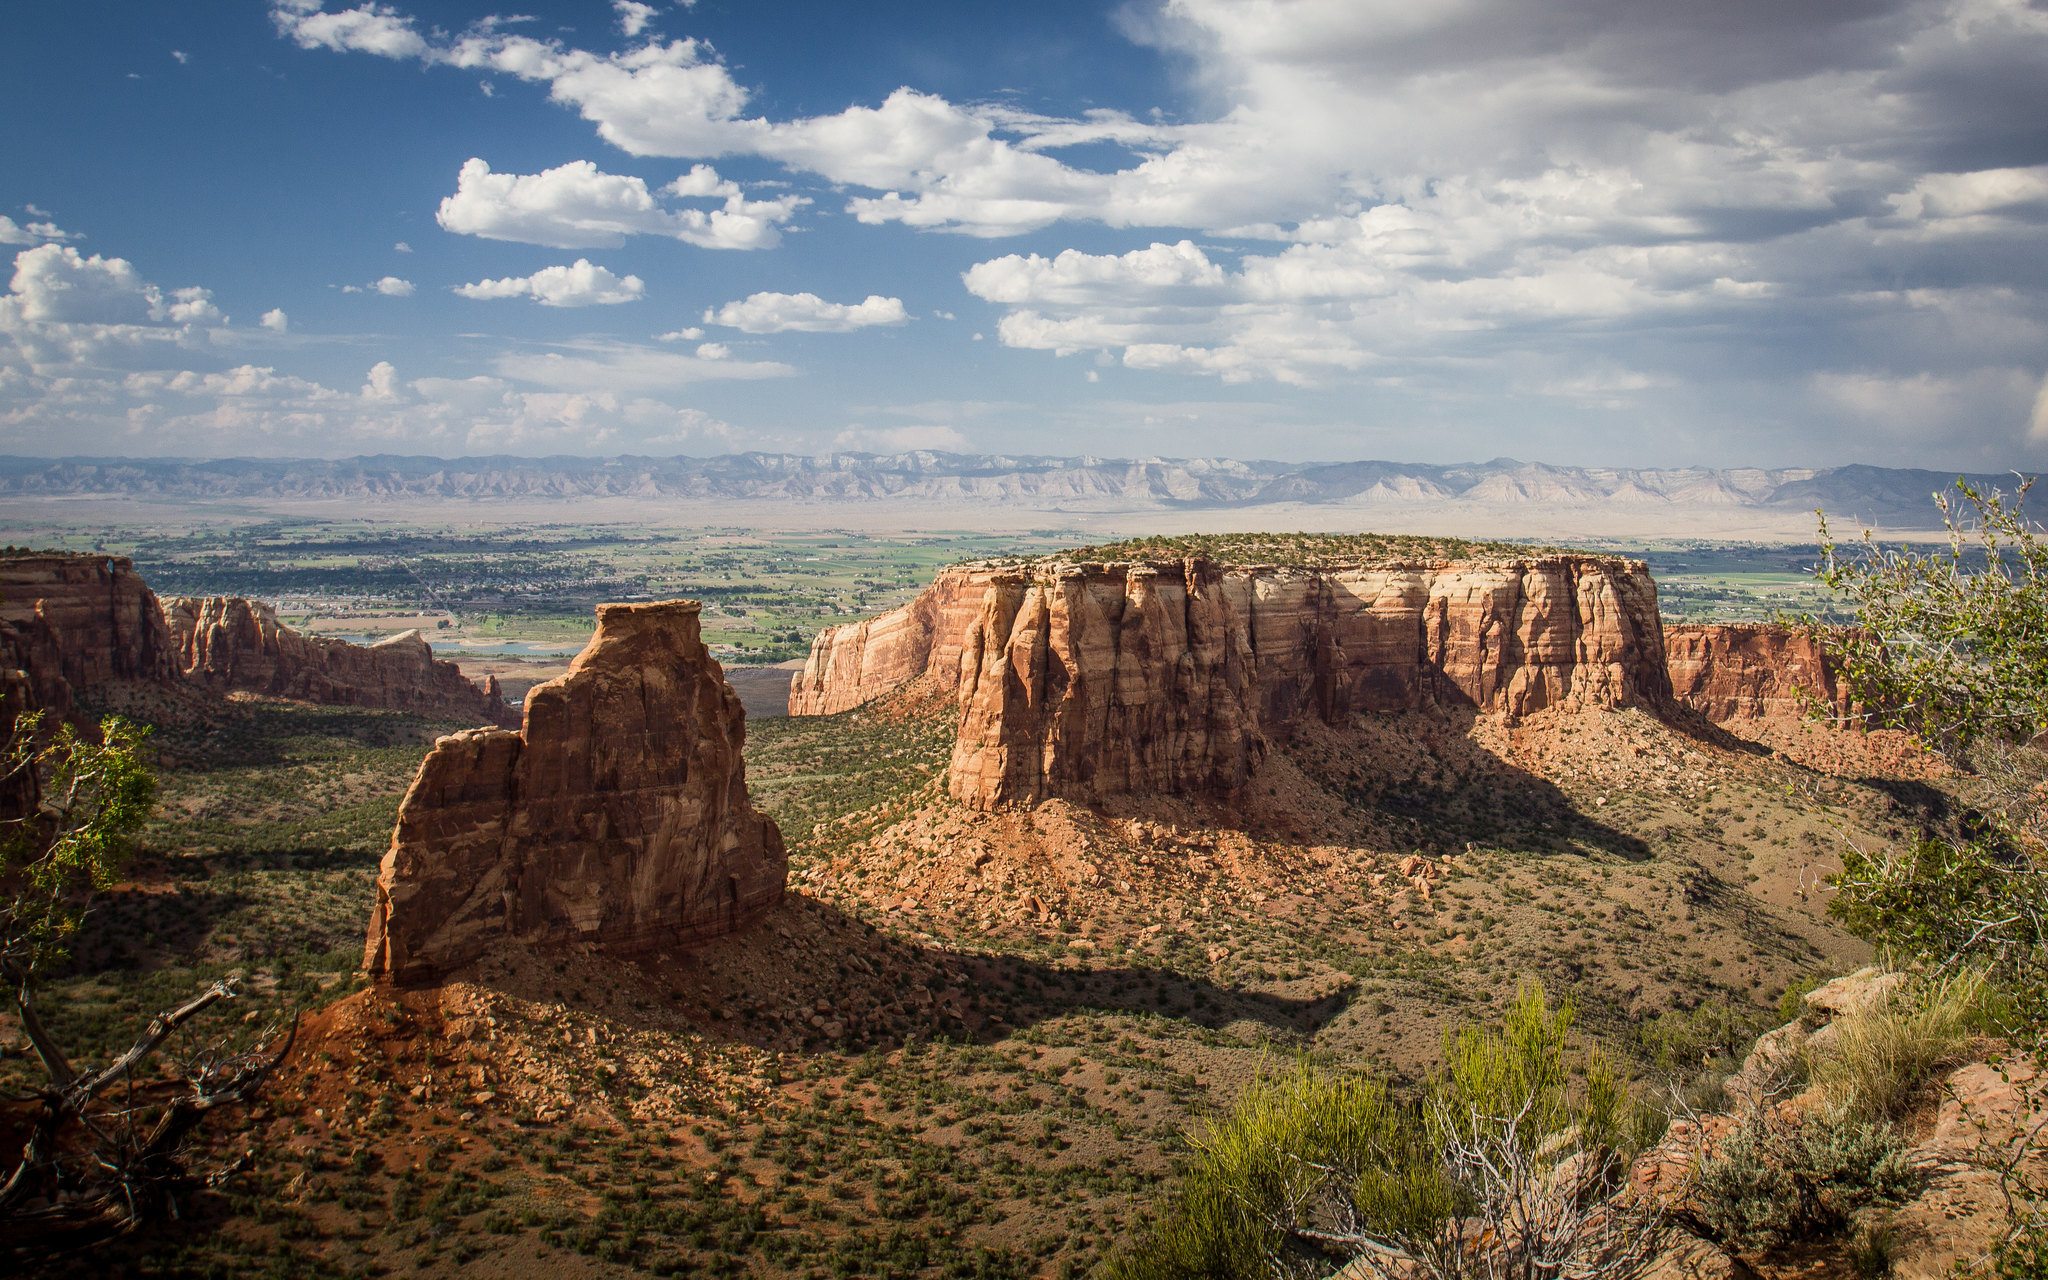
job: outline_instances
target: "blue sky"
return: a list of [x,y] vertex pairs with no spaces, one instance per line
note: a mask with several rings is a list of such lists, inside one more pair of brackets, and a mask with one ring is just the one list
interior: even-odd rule
[[529,4],[221,0],[15,6],[0,63],[11,128],[0,140],[0,251],[14,266],[0,305],[0,451],[26,454],[676,453],[847,448],[1446,461],[1499,456],[1611,464],[2039,466],[2048,452],[2048,8],[2027,0],[1735,0],[1699,7],[1598,0],[1144,0],[1011,6],[600,0]]

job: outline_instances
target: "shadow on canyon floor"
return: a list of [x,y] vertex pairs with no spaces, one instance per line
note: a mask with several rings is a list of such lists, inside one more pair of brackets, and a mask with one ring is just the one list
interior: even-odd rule
[[462,976],[507,996],[545,1003],[595,1004],[627,1025],[683,1025],[713,1038],[784,1050],[860,1052],[900,1047],[907,1039],[943,1036],[985,1042],[1076,1011],[1104,1012],[1177,1019],[1220,1033],[1239,1027],[1258,1037],[1308,1038],[1344,1009],[1352,995],[1349,985],[1284,996],[1229,987],[1164,968],[1048,963],[1014,955],[948,949],[888,934],[830,904],[793,891],[782,903],[736,934],[677,951],[614,957],[581,948],[521,957],[509,948]]
[[1310,725],[1282,750],[1306,777],[1361,814],[1390,821],[1394,834],[1429,855],[1456,854],[1472,844],[1503,845],[1534,851],[1562,851],[1585,846],[1634,862],[1651,857],[1649,843],[1588,813],[1554,782],[1502,757],[1476,736],[1477,713],[1465,707],[1420,715],[1362,716],[1343,726]]

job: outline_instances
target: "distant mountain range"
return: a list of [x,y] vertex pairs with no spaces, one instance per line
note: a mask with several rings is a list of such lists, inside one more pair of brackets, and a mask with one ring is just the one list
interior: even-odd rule
[[[1392,511],[1423,507],[1688,509],[1812,511],[1912,527],[1934,523],[1930,494],[1957,479],[1953,473],[1856,465],[1831,468],[1614,468],[1558,466],[1505,459],[1443,466],[1373,461],[1309,464],[1219,459],[1120,459],[916,451],[889,455],[841,453],[823,457],[756,452],[708,457],[481,457],[452,459],[382,455],[333,460],[253,459],[191,460],[0,457],[0,497],[117,496],[177,500],[591,499],[595,498],[781,500],[812,502],[961,502],[1078,511],[1248,508],[1286,503]],[[2014,475],[1969,476],[1982,485],[2013,489]]]

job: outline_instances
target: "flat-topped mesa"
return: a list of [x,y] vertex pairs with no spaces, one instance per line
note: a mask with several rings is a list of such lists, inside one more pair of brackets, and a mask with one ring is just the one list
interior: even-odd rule
[[1092,801],[1120,794],[1234,792],[1247,781],[1270,747],[1308,715],[1335,723],[1358,713],[1459,706],[1515,718],[1550,707],[1669,705],[1654,587],[1641,564],[1607,557],[1553,555],[1495,562],[1438,562],[1341,567],[1219,566],[1205,560],[1120,564],[1056,562],[997,577],[962,645],[958,691],[960,722],[947,782],[952,796],[976,808],[1033,803],[1052,796]]
[[516,727],[519,712],[506,704],[493,676],[480,686],[466,678],[455,663],[437,659],[418,631],[407,631],[366,647],[338,640],[305,635],[281,623],[269,605],[236,597],[217,597],[169,599],[163,611],[176,647],[177,664],[187,678],[218,692],[238,691],[334,705],[397,709],[428,717]]
[[1028,804],[1053,796],[1090,801],[1128,793],[1228,793],[1243,785],[1270,747],[1306,715],[1336,722],[1355,714],[1447,706],[1517,717],[1550,707],[1670,705],[1654,585],[1640,562],[1593,555],[1492,552],[1472,558],[1287,565],[1217,563],[1205,558],[1101,562],[1072,558],[962,566],[941,575],[923,600],[898,613],[931,620],[928,640],[898,644],[886,665],[867,660],[879,622],[822,635],[792,693],[792,710],[838,709],[922,673],[951,683],[960,712],[948,790],[974,807]]
[[530,691],[521,730],[475,729],[438,739],[401,804],[393,841],[380,870],[364,965],[373,976],[404,983],[431,981],[479,957],[496,940],[507,937],[533,946],[584,941],[625,953],[698,940],[735,930],[780,899],[788,862],[778,828],[750,806],[742,759],[745,712],[700,639],[697,602],[600,605],[596,632],[565,674]]
[[1793,724],[1818,718],[1839,727],[1856,722],[1851,696],[1835,665],[1811,635],[1800,629],[1769,623],[1733,623],[1729,624],[1673,624],[1665,628],[1665,646],[1674,695],[1678,701],[1716,723],[1740,731],[1745,724],[1763,722]]
[[69,709],[73,696],[121,680],[168,684],[175,681],[174,651],[157,599],[127,558],[100,555],[0,551],[0,660],[24,673],[24,690],[32,690],[38,705],[60,712]]

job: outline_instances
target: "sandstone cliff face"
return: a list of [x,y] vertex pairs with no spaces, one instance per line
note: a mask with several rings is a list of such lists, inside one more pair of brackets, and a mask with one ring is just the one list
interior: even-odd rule
[[74,695],[119,680],[167,683],[176,680],[173,647],[157,600],[127,558],[93,555],[0,553],[0,659],[24,674],[21,684],[32,691],[37,705],[59,712],[68,709]]
[[235,597],[173,598],[164,610],[177,655],[177,666],[187,678],[218,691],[238,691],[338,705],[397,709],[424,716],[506,726],[518,724],[518,711],[505,703],[494,676],[479,687],[464,676],[455,663],[434,659],[430,645],[414,630],[367,647],[304,635],[280,623],[269,605]]
[[400,810],[392,845],[382,864],[364,960],[369,973],[400,982],[427,981],[477,957],[492,940],[505,936],[533,944],[586,941],[624,952],[707,937],[734,929],[781,898],[787,859],[777,826],[750,807],[741,755],[745,723],[740,703],[700,640],[696,602],[600,606],[596,633],[565,675],[530,691],[522,730],[477,729],[441,738],[425,760]]
[[1762,721],[1797,723],[1807,720],[1816,702],[1825,709],[1827,718],[1839,726],[1852,723],[1851,697],[1819,646],[1804,632],[1775,624],[1745,623],[1737,624],[1675,624],[1665,629],[1665,645],[1672,688],[1677,700],[1718,724],[1733,726]]
[[927,589],[906,606],[861,622],[826,628],[815,639],[804,669],[793,676],[788,707],[790,715],[825,715],[851,709],[930,672],[942,673],[949,686],[957,676],[961,645],[981,610],[982,598],[999,571],[979,566],[955,566],[942,570]]
[[1518,717],[1551,706],[1667,704],[1670,694],[1653,585],[1642,565],[1613,558],[1559,555],[1493,563],[1440,562],[1313,569],[1219,566],[1203,560],[1109,564],[1051,561],[1021,567],[969,566],[947,571],[919,601],[882,620],[822,634],[792,691],[792,714],[843,709],[923,673],[954,688],[961,720],[948,779],[953,796],[978,807],[1151,792],[1228,792],[1243,784],[1269,747],[1305,715],[1336,721],[1360,712],[1447,706]]
[[1653,584],[1640,564],[1606,558],[1554,556],[1494,565],[1444,563],[1347,569],[1223,568],[1199,560],[1131,565],[1060,564],[996,578],[963,644],[958,689],[961,722],[949,773],[950,793],[974,807],[1133,793],[1231,792],[1245,783],[1269,747],[1306,716],[1337,722],[1357,713],[1449,706],[1517,717],[1549,707],[1664,705],[1669,695]]

